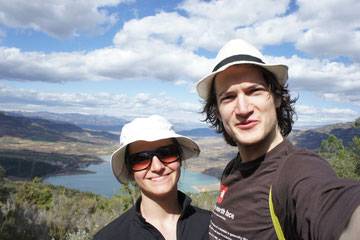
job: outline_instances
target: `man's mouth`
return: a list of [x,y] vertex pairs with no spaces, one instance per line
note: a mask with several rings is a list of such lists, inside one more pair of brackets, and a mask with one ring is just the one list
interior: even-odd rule
[[243,130],[251,129],[252,128],[258,124],[258,121],[254,120],[246,120],[248,121],[243,121],[236,124],[237,127]]

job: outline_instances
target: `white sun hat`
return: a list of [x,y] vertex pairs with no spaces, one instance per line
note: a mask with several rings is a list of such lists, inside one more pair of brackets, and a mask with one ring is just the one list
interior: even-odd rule
[[264,56],[254,46],[247,42],[241,39],[235,39],[231,40],[224,45],[219,52],[215,60],[215,66],[212,72],[205,77],[198,81],[196,88],[198,93],[200,97],[206,100],[209,94],[212,82],[216,74],[225,70],[229,67],[234,65],[245,64],[251,64],[260,66],[266,69],[274,74],[279,84],[283,86],[288,78],[288,66],[281,64],[267,64]]
[[137,141],[146,141],[151,142],[163,139],[175,138],[178,142],[182,149],[183,155],[182,161],[199,155],[200,151],[199,146],[191,139],[187,137],[177,134],[173,129],[173,125],[166,120],[162,117],[158,115],[153,115],[147,118],[136,118],[131,122],[123,126],[120,137],[120,147],[112,154],[111,159],[111,164],[113,173],[118,181],[123,184],[126,184],[134,180],[133,176],[128,170],[126,166],[125,159],[126,146]]

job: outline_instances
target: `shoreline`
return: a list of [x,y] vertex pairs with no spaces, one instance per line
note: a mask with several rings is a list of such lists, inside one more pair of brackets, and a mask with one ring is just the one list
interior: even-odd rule
[[75,170],[68,170],[61,172],[49,174],[45,176],[41,177],[42,181],[46,179],[51,177],[62,176],[67,176],[78,175],[89,174],[93,174],[97,173],[95,171],[85,170],[77,169],[73,169]]
[[218,184],[207,185],[195,186],[190,186],[195,189],[198,193],[203,192],[220,191],[220,183],[216,183]]
[[54,173],[47,174],[41,177],[42,181],[50,177],[63,176],[81,175],[84,174],[96,174],[96,172],[94,171],[86,170],[82,169],[85,168],[91,165],[97,165],[103,163],[107,161],[97,161],[89,164],[85,164],[84,166],[71,168],[62,169],[62,170],[54,172]]
[[[43,183],[46,179],[47,179],[51,177],[64,176],[78,175],[87,174],[96,174],[96,171],[86,170],[84,170],[80,168],[75,168],[73,169],[69,168],[67,169],[63,169],[62,171],[46,175],[46,176],[41,177]],[[205,185],[191,186],[197,193],[207,192],[218,191],[220,190],[220,183],[216,183],[216,184]],[[90,165],[96,165],[108,162],[104,156],[99,157],[104,161],[94,162],[83,167],[86,167]],[[194,171],[194,169],[186,169],[188,170],[196,172],[203,174],[201,171]]]

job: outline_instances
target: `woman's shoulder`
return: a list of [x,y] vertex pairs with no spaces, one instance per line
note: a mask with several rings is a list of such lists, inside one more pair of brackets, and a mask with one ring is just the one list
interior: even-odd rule
[[118,236],[119,233],[122,233],[129,230],[129,226],[131,223],[133,219],[134,212],[134,208],[131,208],[123,214],[109,223],[99,231],[95,234],[93,240],[98,240],[103,239],[101,240],[108,239],[113,239],[113,236]]
[[193,207],[197,213],[198,214],[207,216],[211,215],[212,212],[208,210],[204,209],[191,205],[191,207]]
[[186,216],[185,218],[194,223],[198,223],[201,224],[205,222],[208,223],[210,220],[212,212],[205,209],[204,209],[191,205],[189,205],[184,216]]

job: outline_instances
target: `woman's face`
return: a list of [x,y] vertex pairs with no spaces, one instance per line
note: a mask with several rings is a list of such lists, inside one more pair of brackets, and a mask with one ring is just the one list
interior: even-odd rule
[[[181,171],[181,159],[170,163],[165,163],[161,162],[157,156],[153,156],[152,161],[149,167],[143,170],[133,172],[134,178],[137,183],[141,189],[143,193],[150,194],[156,196],[164,196],[169,193],[177,190],[177,183],[180,177]],[[148,151],[155,151],[162,147],[165,147],[174,143],[172,139],[165,139],[156,141],[153,142],[139,141],[129,144],[129,156],[133,156],[137,153],[142,153]],[[136,161],[136,158],[130,157],[130,161]]]

